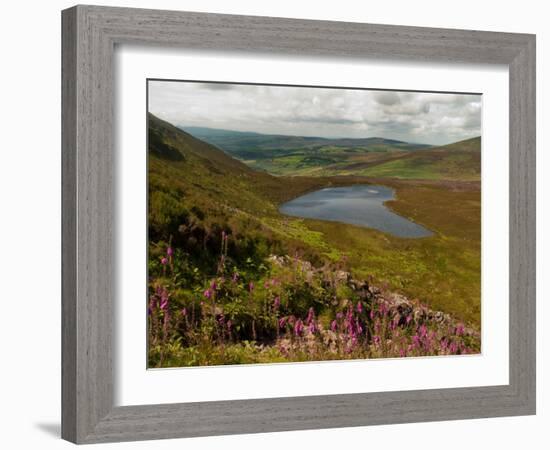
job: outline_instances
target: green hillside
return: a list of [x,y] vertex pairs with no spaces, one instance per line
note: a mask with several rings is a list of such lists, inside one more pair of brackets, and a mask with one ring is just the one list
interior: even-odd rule
[[[330,354],[290,352],[273,347],[282,332],[276,323],[277,318],[305,318],[315,314],[315,326],[328,329],[337,314],[359,299],[358,282],[337,283],[334,279],[343,271],[355,280],[369,280],[387,300],[397,293],[441,311],[478,329],[480,320],[480,191],[477,183],[370,179],[362,176],[276,176],[253,168],[216,147],[201,140],[154,116],[148,115],[148,254],[150,330],[149,364],[155,367],[338,358],[397,356],[402,349],[376,348],[347,353],[341,348]],[[388,203],[389,208],[434,231],[432,238],[404,239],[371,229],[320,220],[308,220],[282,215],[277,208],[283,202],[324,186],[356,184],[375,183],[390,185],[396,192],[396,199]],[[279,297],[281,303],[276,312],[266,302]],[[462,344],[475,349],[479,347],[478,337]],[[404,328],[402,339],[410,339],[412,331]],[[386,152],[369,152],[378,156]]]
[[477,137],[444,146],[421,150],[413,153],[401,154],[382,161],[369,162],[362,166],[344,167],[339,173],[348,172],[365,176],[410,179],[450,180],[479,181],[481,176],[481,138]]

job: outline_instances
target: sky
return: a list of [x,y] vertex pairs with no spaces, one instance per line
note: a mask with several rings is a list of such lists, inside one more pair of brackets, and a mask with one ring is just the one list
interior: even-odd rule
[[481,115],[482,95],[368,90],[231,84],[173,81],[159,81],[149,80],[149,111],[158,117],[183,128],[195,126],[272,134],[327,137],[347,137],[351,138],[380,137],[418,143],[441,145],[481,135]]

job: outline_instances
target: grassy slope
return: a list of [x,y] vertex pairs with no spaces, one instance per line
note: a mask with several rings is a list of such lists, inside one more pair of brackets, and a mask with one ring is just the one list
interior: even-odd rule
[[463,180],[467,181],[480,180],[481,158],[481,138],[478,137],[431,149],[422,150],[412,153],[403,154],[386,162],[381,161],[369,164],[363,169],[355,167],[354,171],[358,174],[366,176],[399,178],[406,179],[432,179]]
[[369,182],[365,177],[277,177],[253,170],[214,147],[201,141],[150,115],[150,130],[163,144],[179,151],[183,157],[178,161],[159,152],[150,152],[149,164],[151,217],[166,209],[163,195],[168,195],[174,209],[182,208],[189,210],[197,206],[206,216],[204,227],[212,226],[214,222],[228,221],[236,228],[248,233],[252,222],[255,232],[280,241],[288,248],[299,248],[322,258],[338,259],[342,254],[349,255],[352,269],[358,277],[371,275],[380,282],[385,281],[390,287],[472,323],[480,324],[480,194],[477,185],[467,185],[465,189],[456,189],[456,185],[383,180],[383,184],[396,188],[397,199],[388,206],[437,232],[435,236],[422,239],[400,239],[374,230],[329,222],[289,218],[278,214],[277,205],[304,192],[323,186]]

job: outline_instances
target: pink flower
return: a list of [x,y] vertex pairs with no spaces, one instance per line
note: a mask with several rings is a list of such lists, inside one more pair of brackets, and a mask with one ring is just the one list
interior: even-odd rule
[[331,323],[331,330],[334,332],[336,332],[337,328],[337,321],[335,320],[334,319]]
[[406,352],[402,349],[401,348],[399,352],[400,356],[400,357],[404,357],[406,356]]
[[315,333],[316,329],[314,321],[312,321],[309,325],[308,329],[311,334]]
[[276,297],[275,297],[273,305],[275,309],[278,309],[280,306],[280,297],[278,296]]
[[380,345],[381,340],[380,336],[376,335],[374,335],[373,338],[374,345],[378,346],[379,345]]
[[369,314],[369,316],[371,320],[374,319],[375,314],[373,309],[372,308]]
[[210,289],[206,289],[203,294],[204,296],[205,297],[209,299],[212,297],[212,293]]
[[212,281],[210,285],[210,289],[214,291],[217,289],[217,284],[215,280],[212,280]]
[[361,301],[358,301],[356,308],[357,311],[360,315],[363,311],[363,306]]
[[301,319],[298,319],[295,324],[294,328],[294,332],[296,336],[300,336],[302,334],[303,330],[303,323]]
[[170,258],[173,254],[173,249],[170,247],[168,247],[167,250],[167,254]]
[[285,317],[284,317],[280,319],[279,320],[278,324],[280,328],[284,328],[287,322],[287,318]]
[[406,318],[406,324],[408,325],[412,320],[412,315],[409,314]]
[[463,324],[461,322],[456,328],[456,335],[461,336],[464,334],[465,329]]
[[423,324],[418,328],[419,335],[421,338],[425,338],[427,335],[427,328],[425,324]]
[[162,257],[161,259],[161,263],[162,265],[166,265],[168,261],[166,257]]
[[314,317],[314,311],[313,307],[310,307],[308,313],[308,315],[306,319],[306,323],[309,324],[313,321]]

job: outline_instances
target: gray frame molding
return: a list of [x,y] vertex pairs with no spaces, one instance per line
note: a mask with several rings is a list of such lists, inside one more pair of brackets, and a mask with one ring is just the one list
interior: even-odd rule
[[[62,208],[62,438],[78,443],[88,443],[262,432],[535,414],[535,35],[319,21],[89,6],[76,6],[62,12]],[[510,383],[500,386],[232,401],[114,407],[112,362],[114,271],[112,256],[113,230],[113,46],[120,43],[133,43],[201,49],[356,58],[386,58],[424,61],[505,64],[509,67],[510,99]]]

